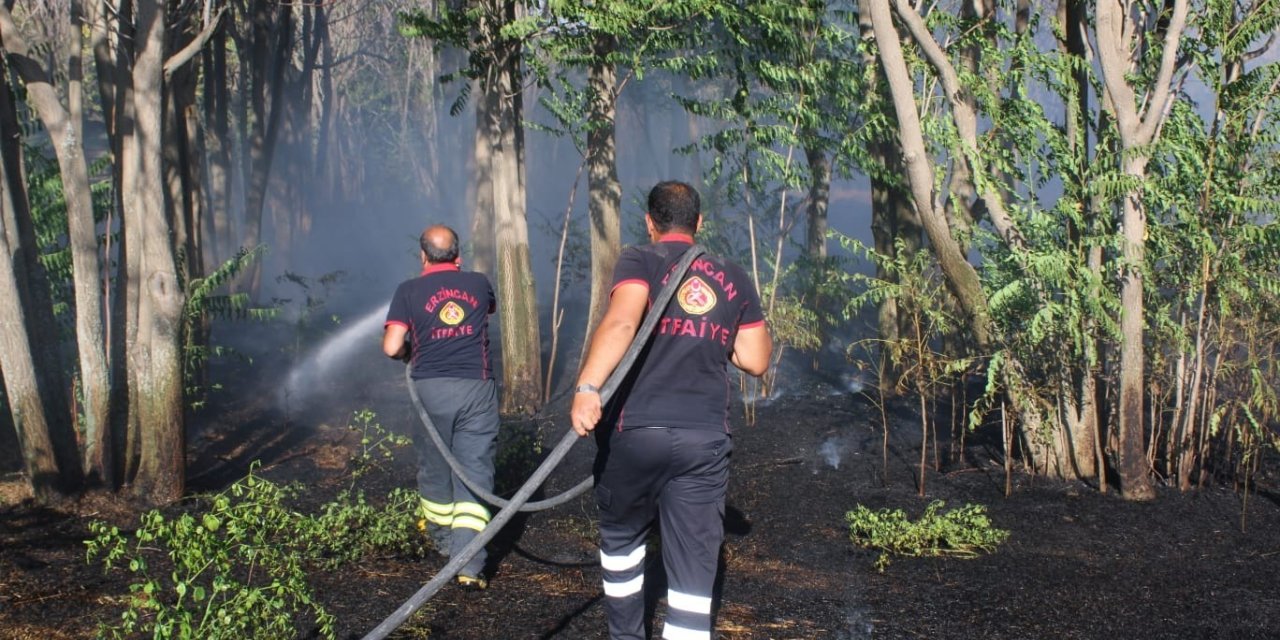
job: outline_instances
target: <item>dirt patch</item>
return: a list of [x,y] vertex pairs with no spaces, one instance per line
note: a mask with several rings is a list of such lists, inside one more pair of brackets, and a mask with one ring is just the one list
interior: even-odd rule
[[[949,463],[927,473],[925,496],[917,495],[918,426],[908,407],[891,407],[894,425],[884,451],[878,410],[859,396],[826,389],[788,397],[759,408],[756,425],[738,424],[716,621],[719,638],[738,640],[833,638],[1274,638],[1280,635],[1280,490],[1273,460],[1249,494],[1218,486],[1184,494],[1165,488],[1154,503],[1132,504],[1084,485],[1017,476],[1008,498],[1000,453],[979,434],[969,440],[966,463]],[[586,496],[578,502],[516,520],[492,548],[492,587],[481,594],[445,588],[395,637],[595,639],[605,635],[592,505]],[[116,619],[128,590],[121,576],[85,562],[83,541],[93,518],[129,522],[127,505],[95,497],[55,510],[35,507],[16,496],[0,506],[0,638],[91,638],[98,622]],[[207,490],[236,478],[250,458],[262,459],[267,475],[306,482],[313,501],[334,495],[353,445],[340,412],[320,417],[283,416],[263,411],[206,424],[192,457],[193,486]],[[973,560],[896,558],[882,574],[874,568],[875,553],[851,545],[843,517],[854,505],[901,508],[914,518],[933,499],[985,505],[995,525],[1012,533],[996,552]],[[337,617],[339,638],[357,638],[370,630],[445,564],[434,555],[420,560],[392,557],[368,559],[333,574],[313,574],[312,581],[325,607]],[[389,383],[381,390],[362,394],[359,402],[376,410],[383,424],[404,431],[411,419],[401,385]],[[588,470],[592,445],[583,441],[547,488],[549,493],[571,486]],[[407,453],[374,480],[373,496],[393,486],[412,486],[411,456]],[[535,423],[549,444],[559,438],[563,399]],[[654,566],[648,585],[661,588],[661,569]],[[659,603],[654,620],[666,615]]]

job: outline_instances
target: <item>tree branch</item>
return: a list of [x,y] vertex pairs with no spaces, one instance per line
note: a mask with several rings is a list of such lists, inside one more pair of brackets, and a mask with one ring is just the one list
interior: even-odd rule
[[0,45],[8,55],[15,70],[25,82],[52,85],[52,80],[48,71],[35,60],[30,57],[30,47],[22,36],[14,21],[10,11],[5,4],[0,3]]
[[889,87],[889,92],[898,120],[898,136],[902,151],[902,158],[915,206],[950,288],[962,309],[980,351],[986,351],[992,343],[993,334],[985,297],[976,270],[969,264],[941,214],[933,206],[933,175],[931,162],[925,143],[911,80],[899,41],[900,37],[893,23],[889,1],[871,0],[865,3],[869,11],[879,58]]
[[1171,94],[1172,77],[1177,66],[1179,44],[1186,24],[1188,9],[1188,0],[1175,0],[1172,16],[1163,41],[1160,67],[1154,86],[1154,94],[1146,113],[1142,118],[1138,133],[1139,144],[1148,145],[1153,139],[1159,124],[1164,118],[1166,104]]
[[163,73],[166,80],[171,76],[173,72],[191,60],[204,46],[219,26],[220,20],[225,11],[226,6],[220,8],[202,31],[187,45],[163,63]]
[[1139,124],[1136,108],[1136,98],[1132,88],[1125,79],[1126,65],[1130,43],[1123,33],[1124,19],[1119,0],[1098,0],[1096,8],[1096,33],[1098,60],[1101,68],[1106,95],[1109,99],[1121,134],[1122,143],[1127,147],[1133,144],[1128,138],[1136,131]]
[[938,74],[952,109],[952,114],[961,139],[961,153],[974,179],[982,179],[985,187],[978,190],[992,223],[1000,237],[1014,249],[1024,249],[1026,243],[1006,209],[1002,195],[991,184],[978,152],[977,116],[973,105],[964,98],[966,90],[961,84],[957,72],[919,14],[912,8],[907,0],[894,0],[895,10],[930,63]]

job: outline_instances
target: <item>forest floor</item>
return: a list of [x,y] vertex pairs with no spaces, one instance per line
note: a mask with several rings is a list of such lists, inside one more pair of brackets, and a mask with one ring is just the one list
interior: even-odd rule
[[[1008,496],[1001,448],[981,430],[967,438],[963,460],[948,460],[926,472],[923,496],[919,490],[920,426],[908,402],[888,406],[888,438],[877,406],[868,398],[831,384],[793,385],[783,397],[758,406],[755,424],[743,424],[739,406],[716,615],[717,636],[722,639],[1069,638],[1280,638],[1280,475],[1273,455],[1248,493],[1217,485],[1185,493],[1161,486],[1156,501],[1133,504],[1089,486],[1014,474]],[[471,593],[448,585],[392,638],[507,639],[582,639],[606,637],[590,493],[576,502],[515,520],[491,547],[489,590]],[[399,368],[383,360],[369,375],[343,375],[318,397],[341,397],[347,406],[297,398],[308,410],[285,413],[266,402],[243,401],[202,417],[190,437],[189,490],[213,491],[242,476],[251,460],[261,460],[265,476],[304,482],[311,499],[328,500],[350,480],[348,465],[359,439],[345,427],[353,408],[373,408],[382,424],[404,432],[412,420]],[[127,593],[126,573],[86,562],[84,542],[92,519],[136,527],[136,516],[116,500],[92,495],[56,508],[41,508],[19,498],[11,478],[0,498],[0,639],[92,638],[99,623],[117,620]],[[843,515],[859,504],[875,509],[899,508],[915,519],[932,500],[985,505],[994,526],[1010,532],[996,552],[971,559],[898,557],[881,572],[875,568],[876,552],[852,545]],[[391,556],[364,559],[331,574],[308,575],[321,604],[336,617],[338,638],[358,638],[376,626],[444,566],[445,559],[433,553],[419,559]],[[390,467],[366,478],[370,495],[413,485],[412,454],[407,448]],[[582,441],[547,486],[554,494],[587,475],[594,444]],[[533,424],[549,447],[563,434],[566,398],[560,397]],[[655,629],[660,629],[665,608],[656,606]],[[944,435],[938,446],[945,458],[951,448]]]

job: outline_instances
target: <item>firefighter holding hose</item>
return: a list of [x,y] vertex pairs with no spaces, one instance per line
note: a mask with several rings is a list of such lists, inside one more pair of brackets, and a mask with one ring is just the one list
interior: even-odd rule
[[[427,415],[468,476],[486,491],[492,492],[494,480],[494,458],[500,422],[496,386],[489,360],[488,318],[497,308],[492,286],[484,274],[460,271],[458,234],[445,225],[429,226],[420,237],[422,275],[399,285],[390,304],[384,328],[383,351],[389,357],[405,361],[411,368],[410,377]],[[490,521],[490,512],[454,474],[424,429],[429,427],[420,423],[413,433],[418,462],[417,483],[420,496],[420,512],[437,549],[444,555],[460,552]],[[457,583],[468,589],[483,589],[488,585],[483,575],[486,555],[482,548],[458,574]]]
[[656,517],[661,538],[662,557],[668,580],[668,614],[662,636],[669,640],[709,640],[712,636],[712,593],[723,535],[723,520],[732,440],[728,420],[731,385],[728,363],[755,377],[766,371],[773,346],[755,287],[742,268],[726,260],[705,255],[694,261],[653,332],[652,341],[620,388],[606,421],[598,389],[622,359],[651,301],[684,251],[691,246],[701,221],[699,193],[685,182],[666,181],[649,192],[646,225],[652,244],[624,249],[616,265],[609,305],[592,339],[577,380],[571,415],[573,428],[581,437],[597,429],[596,497],[599,514],[603,587],[611,640],[645,639],[644,573],[647,535]]

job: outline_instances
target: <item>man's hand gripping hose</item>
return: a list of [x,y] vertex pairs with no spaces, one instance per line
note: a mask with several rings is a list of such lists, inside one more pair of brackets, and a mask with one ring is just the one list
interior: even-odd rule
[[[411,380],[409,381],[410,394],[427,431],[457,477],[479,497],[501,509],[481,531],[428,582],[374,629],[364,636],[364,640],[381,640],[401,625],[459,572],[474,555],[488,543],[517,512],[546,509],[566,502],[576,497],[591,486],[592,478],[588,478],[560,496],[532,503],[525,504],[580,438],[573,429],[569,429],[533,474],[508,501],[483,491],[461,471],[458,461],[451,454],[423,409]],[[600,390],[601,404],[607,404],[634,363],[692,262],[705,250],[695,244],[687,250],[673,268],[666,284],[659,292],[625,355]],[[410,372],[406,366],[406,380]]]

